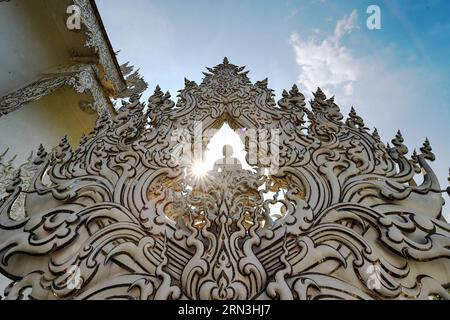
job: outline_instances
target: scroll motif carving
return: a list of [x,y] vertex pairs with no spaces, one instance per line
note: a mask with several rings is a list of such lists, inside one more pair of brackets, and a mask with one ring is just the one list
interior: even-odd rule
[[94,111],[100,113],[106,109],[109,102],[105,96],[101,87],[97,80],[97,67],[92,65],[84,64],[68,66],[62,68],[58,68],[52,71],[52,73],[46,74],[44,78],[33,83],[0,99],[0,116],[14,111],[26,104],[40,99],[60,88],[66,85],[73,87],[78,93],[91,92],[94,101],[91,107]]
[[[21,165],[16,169],[13,164],[14,159],[15,161],[15,156],[8,161],[7,162],[5,158],[9,150],[5,150],[3,154],[0,155],[0,198],[4,198],[7,194],[6,190],[8,186],[13,182],[16,176],[20,176],[22,190],[26,191],[38,168],[37,166],[33,164],[33,151],[30,155],[27,161]],[[25,218],[25,209],[24,204],[26,193],[22,192],[18,197],[11,208],[9,213],[9,217],[13,220],[21,220]]]
[[[102,113],[111,102],[105,94],[104,89],[99,82],[98,77],[99,71],[97,65],[85,64],[75,64],[56,68],[46,73],[45,77],[19,90],[5,96],[0,99],[0,116],[5,115],[18,109],[30,102],[38,100],[66,85],[71,87],[79,93],[91,93],[94,102],[80,106],[84,111]],[[147,84],[140,76],[137,70],[133,72],[133,67],[126,64],[124,71],[127,71],[127,85],[125,91],[119,95],[124,98],[139,95],[147,88]]]
[[42,78],[26,86],[4,96],[0,97],[0,117],[16,110],[28,103],[40,99],[65,85],[69,85],[79,92],[88,92],[92,94],[93,99],[93,103],[83,103],[80,107],[85,111],[89,112],[94,111],[100,113],[110,104],[104,92],[105,90],[98,81],[103,80],[113,85],[111,95],[115,98],[124,98],[139,95],[147,88],[147,84],[140,75],[138,70],[133,71],[133,66],[126,64],[118,66],[111,54],[111,50],[109,44],[105,38],[93,8],[91,2],[87,0],[75,0],[72,2],[80,8],[81,17],[81,21],[86,29],[87,40],[85,46],[93,48],[98,55],[101,68],[101,73],[98,66],[85,64],[71,65],[66,66],[59,71],[67,72],[71,69],[74,74],[68,74],[64,75],[56,73],[52,74],[47,74]]
[[39,99],[51,93],[65,84],[67,80],[65,76],[56,77],[46,78],[40,80],[22,89],[2,97],[0,100],[0,116],[5,115],[18,109],[25,104]]
[[81,22],[86,27],[88,39],[85,46],[95,49],[99,57],[100,63],[104,68],[108,79],[113,82],[116,86],[115,88],[116,92],[121,92],[126,89],[126,85],[123,80],[115,64],[114,59],[111,55],[110,48],[104,37],[96,16],[89,0],[74,0],[73,3],[79,7],[81,12]]
[[[33,299],[326,299],[427,299],[431,296],[449,299],[447,289],[450,282],[450,225],[442,218],[442,190],[429,164],[434,158],[429,141],[409,158],[400,131],[392,141],[392,146],[383,145],[377,132],[370,133],[363,120],[353,109],[346,121],[332,98],[327,98],[319,88],[307,109],[304,97],[295,85],[276,104],[265,80],[252,84],[243,68],[225,61],[208,71],[201,85],[187,79],[176,104],[158,86],[147,107],[134,98],[124,103],[117,116],[111,120],[104,112],[98,119],[95,131],[73,151],[65,138],[49,155],[41,148],[33,162],[39,168],[26,192],[26,217],[18,221],[10,220],[8,214],[22,190],[18,174],[11,182],[0,208],[0,271],[15,280],[5,293],[7,299],[24,298],[25,289],[29,289]],[[191,175],[189,165],[179,161],[179,145],[189,139],[189,135],[172,135],[177,128],[185,128],[189,134],[195,130],[195,122],[201,122],[204,129],[218,126],[226,120],[233,128],[258,129],[278,129],[280,133],[277,159],[269,152],[269,161],[278,161],[277,171],[268,173],[259,159],[251,171],[242,169],[210,173],[202,179]],[[67,270],[74,266],[80,271],[78,287],[68,286]],[[268,197],[269,192],[277,192],[285,191],[284,198]],[[271,205],[280,205],[279,213],[273,214]],[[423,175],[423,183],[416,183],[416,175]]]

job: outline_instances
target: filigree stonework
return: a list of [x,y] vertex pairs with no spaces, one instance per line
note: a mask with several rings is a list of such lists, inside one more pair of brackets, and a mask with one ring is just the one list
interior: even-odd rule
[[[450,225],[442,218],[443,192],[429,164],[435,158],[428,141],[409,159],[400,131],[389,146],[382,143],[376,130],[371,134],[353,109],[345,122],[333,98],[329,98],[318,88],[309,110],[296,85],[276,103],[266,80],[251,83],[244,68],[231,64],[225,59],[223,63],[209,69],[200,85],[187,79],[176,103],[158,87],[149,99],[148,109],[135,97],[124,103],[114,120],[102,112],[92,135],[83,138],[78,148],[73,151],[66,138],[48,155],[41,147],[33,163],[38,169],[26,191],[25,205],[26,217],[17,221],[10,219],[9,213],[23,190],[19,173],[11,180],[0,208],[0,270],[15,281],[6,289],[5,298],[62,299],[407,299],[449,298],[447,290],[450,280]],[[211,173],[204,180],[190,176],[188,166],[179,160],[179,145],[190,138],[185,135],[174,137],[173,132],[181,127],[191,134],[199,121],[205,129],[219,126],[226,121],[233,128],[279,130],[278,153],[266,152],[250,170],[241,169]],[[80,282],[76,287],[67,285],[69,269],[74,266],[79,270]],[[280,213],[272,216],[270,206],[281,205]],[[263,170],[275,161],[278,165],[276,171]],[[266,197],[269,192],[280,193],[284,190],[283,197]],[[205,146],[211,137],[206,135],[201,143]],[[247,153],[251,141],[243,139]]]

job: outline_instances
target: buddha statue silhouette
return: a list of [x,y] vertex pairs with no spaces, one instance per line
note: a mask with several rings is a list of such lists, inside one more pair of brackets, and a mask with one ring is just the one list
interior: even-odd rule
[[228,172],[242,170],[242,166],[240,161],[237,158],[233,157],[233,149],[231,145],[224,145],[223,150],[223,156],[225,157],[218,160],[214,163],[213,171],[217,173],[220,172]]

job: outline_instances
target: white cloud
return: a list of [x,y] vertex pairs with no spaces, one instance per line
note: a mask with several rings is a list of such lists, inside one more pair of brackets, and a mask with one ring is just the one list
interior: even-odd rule
[[342,37],[347,34],[351,33],[353,30],[358,28],[357,23],[357,11],[353,10],[349,16],[346,16],[342,19],[337,22],[332,39],[332,41],[338,44]]
[[320,41],[314,36],[307,39],[303,39],[296,33],[292,33],[290,39],[290,43],[295,52],[297,65],[300,67],[300,73],[297,82],[309,92],[314,91],[319,85],[326,93],[333,92],[348,96],[353,94],[353,84],[357,79],[360,72],[360,68],[359,64],[348,49],[340,43],[342,38],[357,28],[357,13],[354,9],[351,14],[338,21],[335,27],[333,34]]
[[[411,153],[414,148],[419,149],[426,135],[430,138],[437,159],[432,165],[444,189],[447,185],[448,167],[450,156],[447,142],[442,137],[448,135],[448,120],[450,115],[448,104],[436,83],[440,83],[439,76],[430,68],[415,67],[399,62],[394,42],[381,48],[377,47],[370,48],[373,54],[360,55],[359,48],[344,46],[341,40],[357,28],[356,22],[357,14],[354,10],[351,14],[338,21],[333,32],[327,35],[320,31],[314,31],[314,36],[304,39],[297,33],[292,33],[289,42],[295,53],[295,57],[299,70],[297,81],[307,97],[311,99],[311,92],[320,86],[328,96],[336,95],[335,99],[344,115],[348,114],[351,105],[355,106],[357,113],[365,119],[366,126],[370,127],[377,126],[383,141],[388,142],[400,128]],[[444,208],[444,216],[450,221],[450,205]]]

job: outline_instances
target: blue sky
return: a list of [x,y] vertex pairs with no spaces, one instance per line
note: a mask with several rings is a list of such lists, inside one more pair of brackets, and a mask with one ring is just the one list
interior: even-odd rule
[[[269,87],[274,88],[278,101],[282,89],[297,83],[304,94],[310,98],[310,91],[319,86],[329,95],[333,95],[346,116],[352,104],[370,128],[377,127],[383,140],[389,142],[400,128],[411,153],[414,148],[419,149],[426,136],[430,140],[437,159],[432,165],[439,177],[442,189],[446,187],[450,161],[450,27],[450,0],[388,0],[367,1],[361,0],[335,1],[329,0],[281,1],[233,0],[221,1],[199,0],[194,1],[156,0],[96,0],[114,50],[119,51],[118,58],[120,62],[130,61],[140,69],[149,86],[144,98],[149,96],[158,83],[163,90],[169,90],[175,100],[176,92],[184,86],[184,77],[200,82],[205,66],[215,66],[227,55],[231,63],[247,66],[252,82],[269,77]],[[366,26],[367,8],[372,3],[381,8],[381,30],[368,30]],[[450,206],[446,205],[446,213],[450,213]]]

